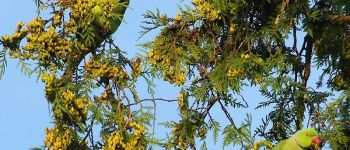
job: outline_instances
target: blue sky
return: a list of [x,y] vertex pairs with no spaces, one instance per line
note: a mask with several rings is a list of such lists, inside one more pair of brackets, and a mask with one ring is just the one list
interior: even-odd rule
[[[10,60],[5,74],[0,82],[0,99],[1,103],[0,108],[0,118],[1,122],[0,127],[0,142],[2,149],[10,149],[8,150],[16,149],[18,150],[27,149],[35,146],[41,144],[44,134],[45,127],[49,125],[50,119],[48,111],[48,105],[44,97],[43,91],[44,85],[39,82],[37,83],[35,78],[29,78],[21,74],[20,68],[16,68],[17,62]],[[31,20],[36,15],[35,11],[36,9],[33,1],[27,0],[26,1],[20,0],[15,0],[11,1],[2,1],[0,7],[0,35],[6,34],[10,34],[15,30],[17,22],[21,20],[26,22]]]
[[[1,149],[12,150],[20,150],[42,145],[44,137],[44,131],[46,127],[51,126],[48,105],[43,93],[44,87],[43,83],[36,81],[35,75],[30,78],[21,73],[20,68],[16,67],[17,61],[9,59],[8,64],[5,74],[0,82],[0,118],[1,122],[0,127],[0,139]],[[125,17],[125,22],[119,28],[115,36],[116,41],[120,48],[132,55],[136,53],[142,53],[136,45],[152,39],[156,34],[156,32],[152,32],[141,39],[137,41],[141,28],[139,27],[144,19],[141,15],[148,10],[155,10],[159,8],[161,12],[165,12],[170,16],[174,16],[177,11],[177,4],[180,0],[176,1],[152,0],[146,0],[142,1],[132,1],[130,7],[127,11]],[[27,22],[36,16],[36,7],[32,0],[9,0],[1,2],[0,9],[0,35],[9,34],[13,33],[19,20]],[[248,109],[229,110],[231,114],[238,124],[243,121],[247,112],[252,113],[253,116],[254,128],[261,122],[261,118],[265,116],[268,111],[267,109],[258,110],[254,110],[256,104],[264,99],[258,92],[257,88],[247,88],[242,92],[251,107]],[[165,121],[174,120],[178,119],[177,103],[163,103],[157,104],[157,123]],[[170,99],[175,99],[179,89],[172,86],[162,81],[158,81],[156,97],[160,97]],[[217,105],[212,109],[218,121],[223,122],[222,126],[228,124],[227,120]],[[221,140],[219,139],[218,144],[214,145],[209,135],[207,142],[209,149],[222,149]],[[140,82],[139,89],[140,93],[143,98],[150,98],[144,85]],[[164,139],[166,130],[158,124],[155,129],[160,137]],[[232,147],[228,147],[225,149],[232,149]]]

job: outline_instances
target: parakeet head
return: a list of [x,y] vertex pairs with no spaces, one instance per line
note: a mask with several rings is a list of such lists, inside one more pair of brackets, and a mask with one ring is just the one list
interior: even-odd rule
[[316,130],[312,128],[308,129],[306,129],[300,130],[295,134],[297,143],[302,147],[305,148],[310,148],[316,150],[320,149],[321,140]]

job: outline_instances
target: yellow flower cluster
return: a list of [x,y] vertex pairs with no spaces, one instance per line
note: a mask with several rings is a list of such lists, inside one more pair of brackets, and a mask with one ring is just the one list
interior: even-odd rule
[[150,50],[152,51],[148,52],[148,57],[152,65],[160,65],[169,66],[170,64],[170,58],[165,55],[162,56],[157,50]]
[[152,65],[153,65],[157,68],[161,69],[163,72],[165,79],[171,83],[175,83],[177,85],[181,85],[186,82],[186,78],[185,74],[189,71],[185,68],[184,69],[179,67],[180,64],[176,64],[175,62],[176,67],[173,66],[171,62],[170,56],[166,55],[161,55],[158,50],[151,50],[148,54],[148,58]]
[[178,103],[180,112],[182,112],[187,109],[188,105],[188,102],[185,96],[186,96],[185,93],[181,92],[178,96],[177,99],[178,97]]
[[181,92],[178,96],[178,101],[180,110],[184,107],[185,103],[184,105],[184,94],[182,93]]
[[[102,15],[111,16],[112,12],[113,4],[109,1],[111,0],[60,0],[57,2],[57,6],[62,8],[69,9],[71,15],[69,21],[64,22],[60,21],[62,14],[56,12],[52,18],[52,24],[55,26],[63,24],[65,29],[64,31],[65,35],[73,35],[73,36],[77,33],[77,29],[80,28],[93,27],[89,25],[91,24],[95,17],[93,12],[94,8],[97,8],[94,6],[101,6],[98,8],[102,8],[105,13]],[[102,26],[99,27],[103,29],[108,27]]]
[[249,59],[250,57],[250,55],[248,54],[241,54],[241,58],[245,60],[245,59]]
[[[56,58],[57,59],[63,59],[66,55],[70,53],[72,49],[72,42],[64,38],[60,38],[58,33],[56,32],[54,27],[50,26],[46,32],[40,33],[30,32],[32,33],[28,35],[28,43],[22,48],[25,50],[32,52],[39,50],[37,53],[38,53],[38,58],[36,59],[46,62],[52,61],[52,57]],[[55,63],[54,63],[49,64],[53,66],[57,65]]]
[[114,98],[114,95],[112,90],[110,86],[111,85],[107,85],[105,88],[104,92],[99,96],[94,96],[94,99],[96,103],[101,103],[105,105],[105,106],[109,108],[111,107],[113,102],[111,100],[115,99]]
[[231,22],[229,29],[229,32],[232,33],[234,33],[236,30],[236,24],[232,24]]
[[209,3],[204,0],[194,0],[192,1],[195,6],[195,10],[197,10],[199,12],[200,16],[207,19],[211,21],[220,20],[221,18],[222,17],[218,14],[220,14],[220,10],[215,9],[215,6],[213,4]]
[[182,16],[178,13],[179,14],[176,14],[175,18],[174,16],[175,21],[180,22],[182,20]]
[[272,143],[269,141],[268,140],[264,141],[259,140],[259,141],[255,143],[252,149],[253,150],[259,150],[260,147],[265,146],[269,149],[272,149]]
[[[113,12],[116,7],[113,2],[110,1],[112,0],[78,0],[77,2],[73,3],[72,7],[71,5],[72,11],[72,18],[76,20],[79,20],[84,23],[81,24],[91,25],[89,24],[96,18],[100,28],[105,31],[111,31],[113,27],[112,28],[111,22],[108,21],[108,19],[114,18],[119,16],[114,16]],[[94,16],[95,13],[90,13],[96,11],[100,12],[102,13],[97,13],[102,16]],[[99,7],[94,7],[97,6]]]
[[73,132],[67,127],[63,125],[56,125],[51,129],[46,129],[46,137],[44,142],[46,147],[47,147],[51,150],[62,150],[69,149],[71,143],[73,139]]
[[129,139],[125,139],[125,136],[122,135],[121,132],[117,131],[113,133],[112,134],[108,139],[107,144],[101,149],[106,150],[116,150],[114,149],[123,150],[143,150],[145,149],[145,145],[142,143],[140,143],[140,141],[143,137],[146,131],[145,127],[135,122],[131,122],[127,124],[127,128],[133,128],[134,130],[132,138],[128,140]]
[[[62,97],[64,105],[64,106],[67,110],[69,114],[70,115],[74,118],[78,120],[76,121],[82,122],[86,120],[88,111],[87,108],[90,104],[91,106],[91,102],[89,102],[85,99],[81,97],[76,96],[72,91],[68,90],[67,90],[62,93]],[[62,118],[63,116],[63,111],[62,113],[61,109],[55,109],[54,112],[56,118]]]
[[60,6],[64,8],[67,8],[75,4],[76,2],[76,0],[58,0],[57,4],[59,5],[57,6]]
[[[23,23],[19,21],[16,32],[12,36],[7,36],[2,37],[5,47],[9,47],[11,50],[9,55],[13,58],[18,58],[24,60],[33,59],[39,61],[39,63],[45,67],[49,66],[54,68],[60,64],[60,60],[64,59],[67,54],[71,52],[72,48],[72,42],[64,38],[61,38],[55,27],[51,25],[46,31],[45,21],[39,17],[37,17],[32,21],[27,24],[25,28],[23,28]],[[23,47],[23,51],[19,50],[19,41],[25,37],[27,35],[27,43]]]
[[137,77],[141,74],[142,69],[141,64],[141,59],[139,58],[135,60],[132,64],[132,77],[136,78]]
[[52,18],[52,25],[55,26],[60,26],[62,23],[62,16],[64,16],[60,13],[55,13]]
[[2,42],[5,44],[8,44],[4,46],[8,47],[10,45],[7,45],[13,43],[13,41],[12,37],[9,36],[9,35],[5,35],[1,37]]
[[187,143],[180,140],[177,142],[177,145],[182,148],[187,149],[188,145]]
[[77,33],[78,26],[76,21],[75,21],[72,17],[69,21],[64,23],[65,28],[64,32],[66,35],[70,35],[70,34],[72,35],[76,33]]
[[177,85],[182,85],[185,81],[186,83],[186,78],[185,73],[187,72],[186,70],[184,71],[181,70],[175,71],[176,70],[172,68],[174,67],[170,67],[169,70],[168,69],[166,73],[165,71],[165,79],[171,83],[175,83]]
[[101,62],[94,60],[90,59],[85,65],[86,72],[92,76],[92,78],[96,80],[97,79],[100,77],[105,77],[109,79],[111,79],[117,82],[121,82],[129,80],[129,76],[121,67],[114,65],[110,62],[109,61],[105,62],[102,64]]
[[244,76],[244,70],[242,69],[229,69],[227,75],[227,76],[231,77],[235,77],[240,78]]
[[253,82],[258,84],[263,82],[264,80],[265,82],[265,78],[261,77],[255,77],[253,80]]
[[[50,3],[46,6],[40,6],[43,7],[56,6],[71,11],[69,21],[62,20],[63,12],[61,11],[54,11],[51,20],[44,20],[38,16],[26,25],[23,29],[23,22],[19,22],[16,32],[10,36],[6,35],[2,37],[3,45],[6,47],[11,49],[10,53],[11,57],[25,60],[29,59],[38,60],[40,65],[44,67],[63,66],[68,54],[73,56],[70,58],[77,58],[81,52],[76,52],[72,53],[72,49],[87,50],[82,44],[76,43],[70,38],[76,35],[77,29],[83,26],[85,27],[90,24],[94,17],[91,12],[94,7],[98,4],[103,10],[103,16],[112,17],[112,12],[114,7],[110,0],[58,0],[57,3]],[[23,50],[19,49],[20,41],[27,35],[28,42],[23,46]],[[64,33],[58,33],[57,30],[61,30],[62,25],[64,25]]]
[[[91,14],[90,11],[84,11],[89,13],[84,15],[80,13],[82,12],[76,12],[79,11],[75,9],[81,9],[79,10],[86,9],[92,9],[90,8],[83,8],[82,1],[70,0],[58,0],[57,5],[58,6],[67,9],[68,7],[74,15],[71,15],[69,20],[64,22],[61,21],[63,14],[61,13],[55,13],[53,17],[52,18],[52,24],[55,26],[59,26],[63,24],[64,24],[64,34],[67,35],[75,34],[76,33],[79,26],[79,25],[81,26],[86,25],[81,22],[83,22],[85,18],[79,17],[81,18],[75,18],[78,16],[87,16]],[[79,23],[75,22],[79,19]]]
[[72,3],[72,10],[71,17],[74,18],[87,18],[87,15],[91,14],[92,10],[96,4],[95,3],[94,4],[95,0],[78,0],[74,3]]
[[17,58],[26,59],[32,57],[29,53],[22,54],[26,56],[23,57],[21,52],[19,48],[20,43],[21,39],[26,36],[27,32],[28,31],[22,31],[22,28],[24,24],[21,20],[20,22],[18,22],[16,31],[10,36],[9,35],[5,35],[1,37],[3,46],[8,48],[12,51],[10,51],[10,56],[13,58]]
[[[22,21],[19,21],[17,25],[17,28],[15,32],[12,36],[6,35],[5,35],[1,37],[2,39],[2,44],[6,47],[14,48],[12,47],[14,46],[18,46],[19,45],[18,40],[22,38],[21,37],[25,36],[26,32],[21,31],[22,28],[24,24]],[[14,44],[16,45],[11,45]],[[15,47],[17,48],[19,47]]]
[[40,75],[42,76],[41,77],[46,86],[45,87],[45,93],[46,95],[52,92],[53,91],[52,86],[54,83],[55,77],[54,73],[46,74],[48,73],[44,73]]

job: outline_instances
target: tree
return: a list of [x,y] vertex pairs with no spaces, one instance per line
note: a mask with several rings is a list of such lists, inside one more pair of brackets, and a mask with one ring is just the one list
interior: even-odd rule
[[[0,41],[4,48],[0,56],[3,65],[7,53],[20,61],[35,60],[37,67],[31,72],[36,72],[46,85],[45,93],[53,113],[55,126],[46,132],[45,147],[52,149],[144,149],[154,144],[167,148],[182,149],[196,149],[198,140],[205,140],[208,131],[213,131],[215,141],[221,131],[224,141],[224,146],[237,145],[245,149],[257,149],[263,146],[271,149],[271,144],[286,139],[298,130],[307,127],[316,127],[324,142],[334,149],[349,149],[350,141],[349,101],[350,81],[348,62],[350,62],[349,49],[350,2],[343,0],[305,0],[301,1],[289,0],[193,0],[191,6],[183,7],[176,16],[170,17],[158,11],[145,13],[146,19],[142,34],[146,34],[153,29],[161,28],[160,33],[153,41],[142,44],[145,49],[149,49],[148,55],[135,58],[127,58],[108,36],[102,36],[103,41],[100,46],[101,36],[96,36],[93,13],[95,6],[99,6],[103,18],[122,17],[112,15],[111,8],[115,7],[111,0],[61,0],[42,2],[37,0],[38,9],[50,10],[52,15],[48,19],[36,18],[25,26],[21,22],[12,36],[3,35]],[[168,141],[160,141],[153,138],[146,128],[152,126],[151,122],[153,118],[150,108],[141,104],[146,101],[155,101],[159,100],[178,102],[180,121],[164,122],[165,127],[173,128]],[[241,98],[241,90],[247,86],[256,86],[260,88],[260,93],[268,99],[259,103],[256,109],[271,108],[271,112],[263,119],[260,126],[252,132],[251,128],[252,120],[250,116],[239,126],[230,114],[229,108],[248,107],[248,102]],[[152,88],[151,78],[160,78],[182,88],[176,100],[154,99],[140,99],[135,88],[135,82],[140,78],[144,78]],[[211,111],[214,105],[219,105],[230,124],[222,128]],[[324,69],[316,87],[312,87],[309,80],[311,72],[319,68]],[[101,140],[94,142],[92,129],[97,125],[101,125]],[[91,95],[91,91],[102,88],[103,92],[99,95]],[[341,93],[336,100],[331,100],[335,90]],[[102,24],[101,31],[111,28],[108,23]],[[255,137],[265,138],[264,141],[254,142]],[[22,46],[23,39],[27,39],[27,43]],[[303,45],[297,48],[299,41]],[[4,64],[0,70],[4,72]],[[119,3],[123,6],[128,4]]]

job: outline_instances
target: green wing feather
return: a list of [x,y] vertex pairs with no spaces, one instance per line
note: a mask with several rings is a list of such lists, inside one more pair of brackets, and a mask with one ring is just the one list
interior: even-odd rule
[[291,137],[285,140],[281,141],[271,149],[274,150],[305,150],[310,148],[312,139],[313,136],[317,136],[318,135],[316,131],[313,129],[305,129],[297,132]]
[[272,148],[272,150],[281,150],[285,145],[286,144],[286,140],[282,140],[284,141],[281,141]]
[[293,136],[289,138],[280,142],[275,146],[271,149],[274,150],[306,150],[298,145],[300,144],[297,144],[296,138],[297,137]]

